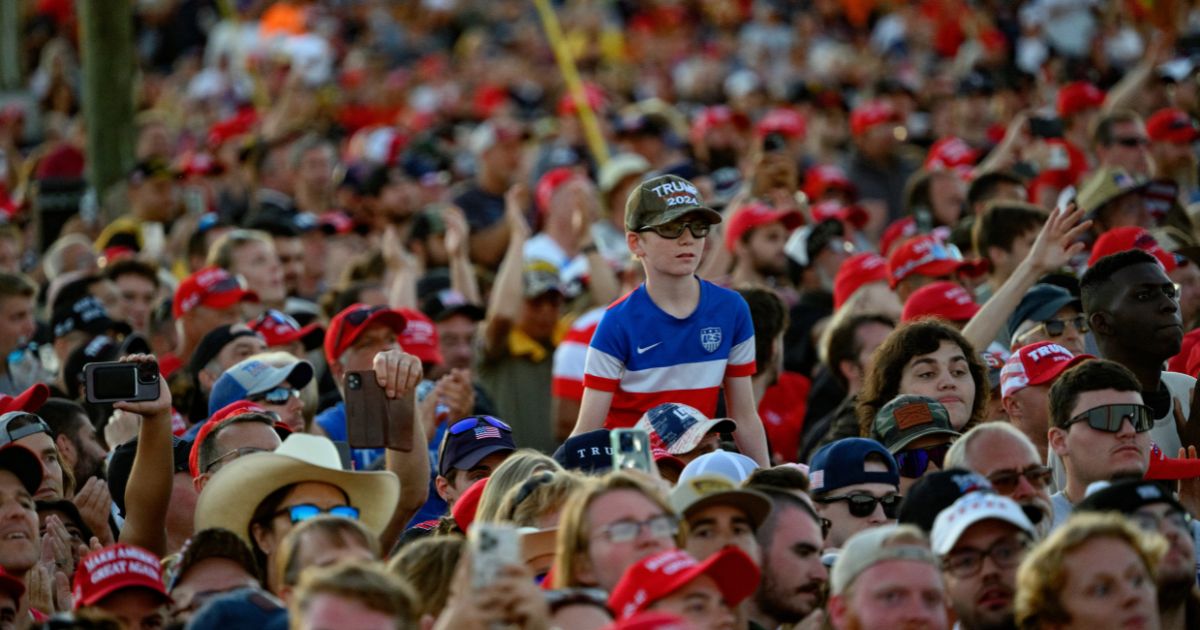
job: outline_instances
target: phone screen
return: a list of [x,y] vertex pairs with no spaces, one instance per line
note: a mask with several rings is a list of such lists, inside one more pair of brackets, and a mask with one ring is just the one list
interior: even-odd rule
[[137,368],[135,364],[126,364],[128,365],[102,367],[95,369],[93,373],[93,397],[105,399],[133,399],[137,393]]

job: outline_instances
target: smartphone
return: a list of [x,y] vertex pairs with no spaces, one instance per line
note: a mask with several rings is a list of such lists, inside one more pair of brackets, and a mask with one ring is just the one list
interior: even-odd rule
[[347,441],[352,448],[388,448],[407,452],[413,449],[414,433],[413,401],[410,395],[399,399],[390,399],[379,385],[374,370],[348,372],[344,378],[344,386],[346,410]]
[[762,146],[764,152],[783,152],[787,151],[787,140],[781,133],[769,133],[764,136]]
[[158,364],[154,362],[97,362],[84,365],[84,380],[87,403],[108,403],[122,401],[136,402],[157,400],[160,393],[160,380]]
[[524,564],[521,552],[520,534],[516,528],[510,525],[498,523],[475,523],[471,526],[468,538],[471,547],[473,584],[477,588],[484,587],[494,582],[503,566]]
[[1030,132],[1032,136],[1039,138],[1059,138],[1063,137],[1063,124],[1062,120],[1058,118],[1042,117],[1034,117],[1030,119]]
[[653,475],[657,475],[657,470],[654,464],[648,432],[642,429],[615,429],[610,432],[610,437],[614,470],[621,470],[634,469]]

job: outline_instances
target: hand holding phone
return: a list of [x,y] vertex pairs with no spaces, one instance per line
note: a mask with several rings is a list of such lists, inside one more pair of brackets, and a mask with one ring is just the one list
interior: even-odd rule
[[631,469],[638,470],[653,476],[658,476],[658,472],[654,462],[648,433],[642,429],[615,429],[610,432],[610,438],[612,450],[613,469],[618,471]]
[[468,537],[471,548],[473,585],[477,588],[485,587],[494,582],[503,567],[511,565],[523,565],[521,550],[520,536],[516,528],[510,525],[498,523],[474,523]]
[[90,363],[84,366],[84,375],[86,399],[89,403],[140,402],[157,400],[160,394],[160,380],[158,364],[153,361],[115,361]]
[[353,448],[388,448],[407,452],[412,450],[414,438],[413,426],[414,418],[412,392],[401,398],[389,398],[379,384],[375,371],[350,371],[344,377],[347,441]]

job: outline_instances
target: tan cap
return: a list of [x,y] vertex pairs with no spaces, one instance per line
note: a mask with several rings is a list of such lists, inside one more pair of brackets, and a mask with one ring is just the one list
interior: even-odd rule
[[680,480],[669,496],[669,501],[673,510],[686,520],[689,513],[714,505],[729,505],[744,511],[750,520],[753,528],[757,529],[770,514],[772,507],[771,499],[759,491],[739,487],[724,475],[710,474],[703,474]]
[[1105,204],[1125,194],[1138,191],[1145,187],[1147,183],[1131,175],[1124,169],[1104,168],[1098,170],[1081,185],[1076,197],[1077,204],[1084,210],[1089,217]]

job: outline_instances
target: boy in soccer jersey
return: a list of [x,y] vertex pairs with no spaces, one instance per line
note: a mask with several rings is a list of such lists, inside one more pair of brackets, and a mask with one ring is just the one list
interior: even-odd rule
[[646,411],[668,401],[690,405],[710,417],[715,414],[719,388],[724,387],[728,415],[737,421],[736,441],[741,451],[765,466],[768,462],[765,433],[754,402],[751,377],[755,370],[754,333],[748,306],[739,294],[696,277],[710,226],[721,221],[721,215],[704,205],[695,186],[683,178],[665,175],[645,181],[631,192],[626,205],[625,224],[628,247],[644,264],[646,282],[608,307],[588,348],[580,413],[573,435],[601,428],[632,427]]

